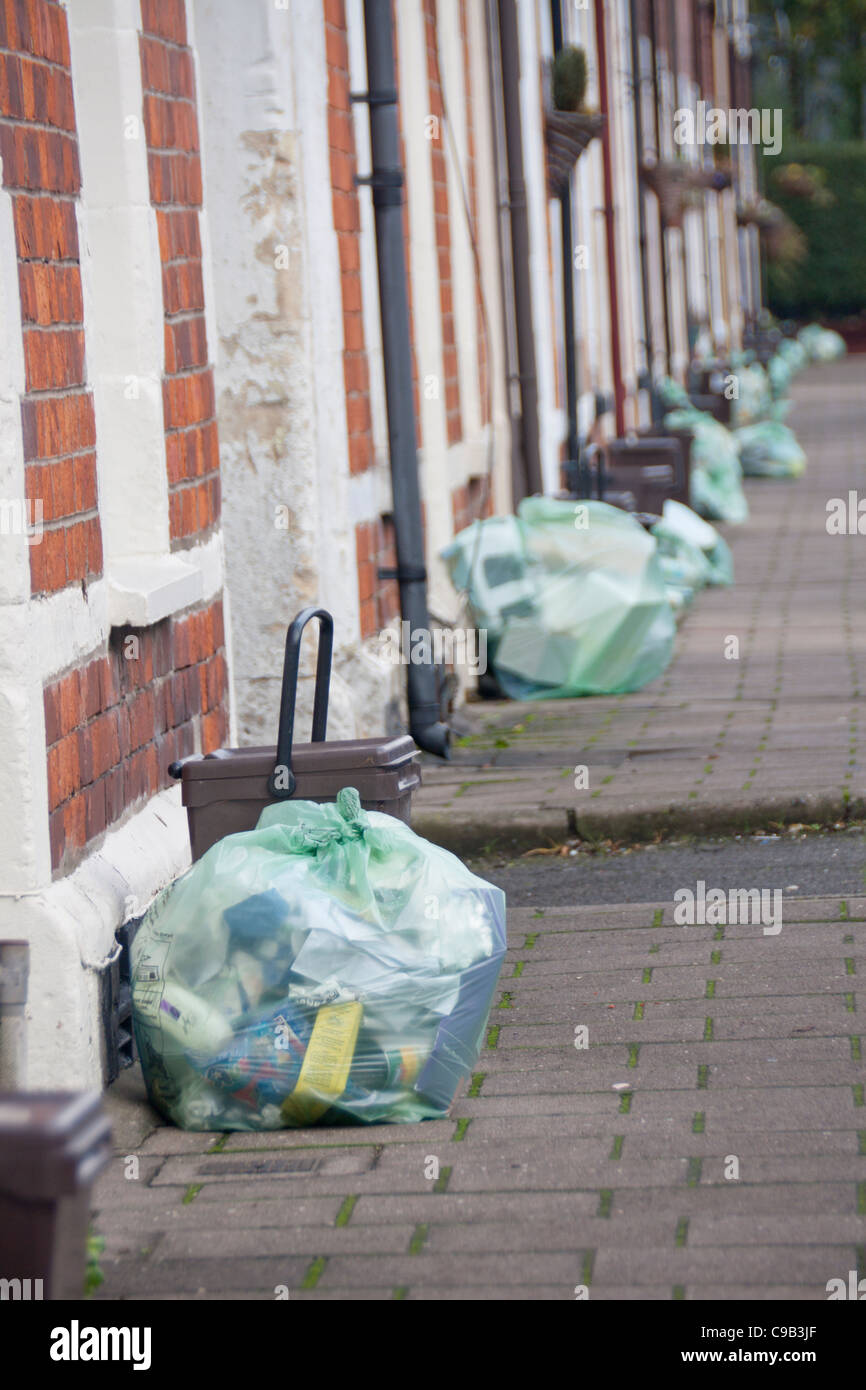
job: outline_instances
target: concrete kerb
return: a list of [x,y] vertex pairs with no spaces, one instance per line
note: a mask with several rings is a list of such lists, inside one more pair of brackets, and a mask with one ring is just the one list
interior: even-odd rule
[[412,828],[417,834],[461,856],[524,851],[530,848],[559,845],[568,840],[594,842],[607,839],[648,842],[688,835],[722,835],[749,833],[774,825],[806,824],[823,828],[866,818],[866,798],[846,801],[840,791],[802,795],[762,796],[706,802],[692,800],[670,803],[618,806],[582,811],[566,808],[540,808],[535,812],[510,813],[506,804],[498,810],[485,805],[483,817],[419,808],[412,814]]

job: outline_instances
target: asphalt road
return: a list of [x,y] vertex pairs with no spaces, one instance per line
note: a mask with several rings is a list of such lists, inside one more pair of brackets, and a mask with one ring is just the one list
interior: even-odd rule
[[810,897],[823,895],[862,896],[866,890],[866,834],[861,826],[842,831],[823,833],[765,835],[669,842],[662,845],[594,851],[573,844],[566,856],[532,855],[509,861],[468,859],[472,871],[504,888],[511,906],[559,906],[662,902],[673,897],[675,891],[703,880],[707,887],[781,889],[785,897]]

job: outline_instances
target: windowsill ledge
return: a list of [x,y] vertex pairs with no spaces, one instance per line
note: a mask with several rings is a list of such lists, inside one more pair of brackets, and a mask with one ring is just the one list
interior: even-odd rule
[[176,556],[143,556],[114,560],[107,568],[109,622],[111,627],[150,627],[204,597],[203,571]]

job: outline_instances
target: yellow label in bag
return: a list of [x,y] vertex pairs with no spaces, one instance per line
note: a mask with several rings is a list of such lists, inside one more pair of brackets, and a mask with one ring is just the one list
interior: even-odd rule
[[297,1124],[314,1122],[343,1094],[347,1084],[362,1018],[363,1006],[359,1001],[321,1007],[317,1015],[296,1086],[291,1094],[282,1102],[281,1113],[286,1122]]

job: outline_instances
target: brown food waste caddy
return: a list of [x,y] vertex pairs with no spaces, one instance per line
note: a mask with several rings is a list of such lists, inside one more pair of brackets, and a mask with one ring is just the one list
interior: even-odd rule
[[[412,791],[420,784],[420,773],[413,759],[418,750],[409,734],[357,740],[325,742],[334,621],[326,610],[310,608],[303,610],[289,626],[286,643],[277,746],[219,750],[172,763],[170,773],[181,780],[182,800],[187,810],[193,862],[224,836],[254,828],[264,807],[282,799],[300,799],[321,802],[334,801],[340,790],[351,785],[358,790],[364,809],[384,812],[409,823]],[[292,746],[301,636],[305,625],[314,617],[320,621],[311,743]]]

